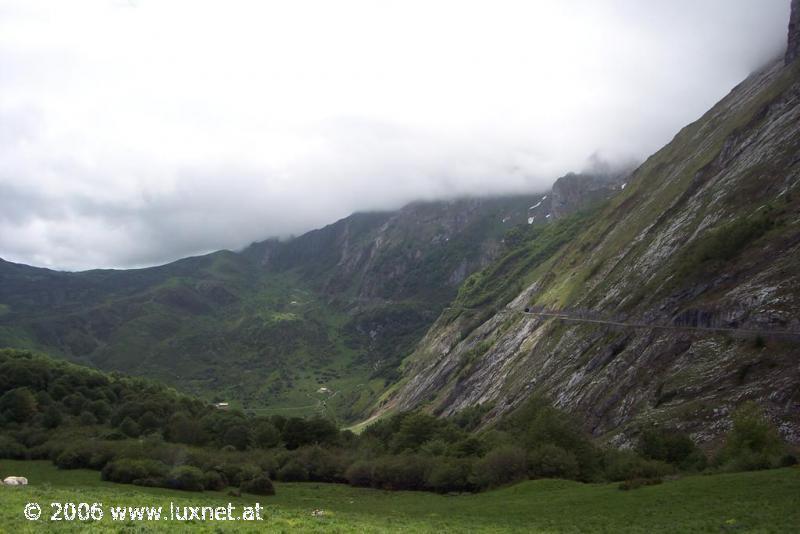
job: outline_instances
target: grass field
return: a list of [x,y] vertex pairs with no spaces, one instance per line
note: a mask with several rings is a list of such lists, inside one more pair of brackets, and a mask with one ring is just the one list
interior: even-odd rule
[[[100,481],[98,472],[82,470],[61,471],[44,461],[29,462],[1,460],[0,475],[15,474],[29,478],[29,487],[0,487],[0,532],[31,532],[52,529],[80,532],[91,526],[84,521],[49,522],[50,502],[101,503],[106,511],[102,521],[91,523],[92,530],[131,531],[212,531],[225,530],[289,532],[299,530],[317,532],[723,532],[797,532],[800,527],[800,469],[794,468],[768,471],[689,477],[631,491],[620,491],[615,484],[585,484],[556,480],[532,481],[478,495],[448,496],[410,492],[391,492],[353,488],[343,485],[306,483],[278,484],[276,497],[230,496],[224,493],[191,493],[114,484]],[[225,506],[230,502],[239,508],[258,502],[265,508],[263,521],[249,524],[208,521],[180,522],[112,521],[107,506],[170,506],[171,501],[177,506]],[[37,502],[43,507],[42,519],[35,522],[24,519],[23,508],[27,502]],[[311,516],[314,509],[324,510],[322,517]]]

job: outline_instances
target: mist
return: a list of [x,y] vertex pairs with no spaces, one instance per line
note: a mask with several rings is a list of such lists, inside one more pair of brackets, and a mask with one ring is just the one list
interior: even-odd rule
[[612,165],[644,160],[752,72],[784,52],[789,0],[545,1],[338,2],[30,1],[0,1],[0,258],[59,269],[148,266],[224,248],[238,249],[253,241],[299,234],[357,211],[395,209],[410,201],[544,191],[561,175],[609,161]]

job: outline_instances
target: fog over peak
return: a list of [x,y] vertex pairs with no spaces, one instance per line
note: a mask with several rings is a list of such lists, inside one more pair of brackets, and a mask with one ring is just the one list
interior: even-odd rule
[[410,201],[544,190],[562,174],[645,159],[751,72],[784,51],[789,0],[677,0],[645,2],[630,0],[374,2],[370,1],[220,2],[176,1],[0,1],[0,258],[62,269],[151,265],[222,248],[237,249],[255,240],[301,233],[360,210],[394,209]]

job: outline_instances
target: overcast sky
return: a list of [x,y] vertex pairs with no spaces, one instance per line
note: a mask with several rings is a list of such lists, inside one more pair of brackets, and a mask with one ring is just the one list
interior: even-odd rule
[[0,258],[66,270],[150,265],[222,248],[237,249],[255,240],[304,232],[360,210],[395,208],[411,200],[479,194],[543,191],[560,175],[583,168],[593,153],[613,161],[646,158],[755,69],[784,50],[789,0],[389,1],[314,1],[32,0],[0,1]]

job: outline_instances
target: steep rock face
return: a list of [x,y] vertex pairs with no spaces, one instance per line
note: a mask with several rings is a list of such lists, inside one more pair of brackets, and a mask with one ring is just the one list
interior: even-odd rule
[[795,60],[800,54],[800,0],[792,0],[791,5],[791,11],[790,20],[788,28],[788,44],[785,58],[785,62],[787,65]]
[[[702,441],[714,440],[729,424],[727,414],[741,401],[752,398],[766,407],[788,439],[800,442],[800,337],[779,333],[800,330],[800,81],[798,61],[785,68],[781,61],[750,77],[699,120],[685,129],[633,173],[626,187],[587,222],[584,228],[553,254],[543,254],[554,235],[539,234],[463,287],[453,307],[443,314],[404,363],[402,380],[375,412],[423,407],[446,416],[478,403],[491,403],[490,419],[511,408],[534,392],[548,394],[558,405],[582,417],[593,434],[624,441],[646,420],[678,422]],[[526,308],[562,311],[566,317],[520,313]],[[505,273],[514,273],[514,286],[501,280]]]
[[624,182],[625,174],[578,174],[570,173],[555,182],[552,189],[552,213],[555,218],[560,218],[573,213],[585,206],[607,199],[619,190]]
[[419,298],[447,302],[465,277],[495,259],[502,248],[503,237],[508,230],[526,222],[527,208],[537,196],[523,195],[510,197],[460,199],[444,202],[416,202],[394,212],[357,214],[287,242],[269,241],[253,244],[243,254],[259,261],[268,271],[296,271],[314,282],[327,296],[349,299],[352,303]]

